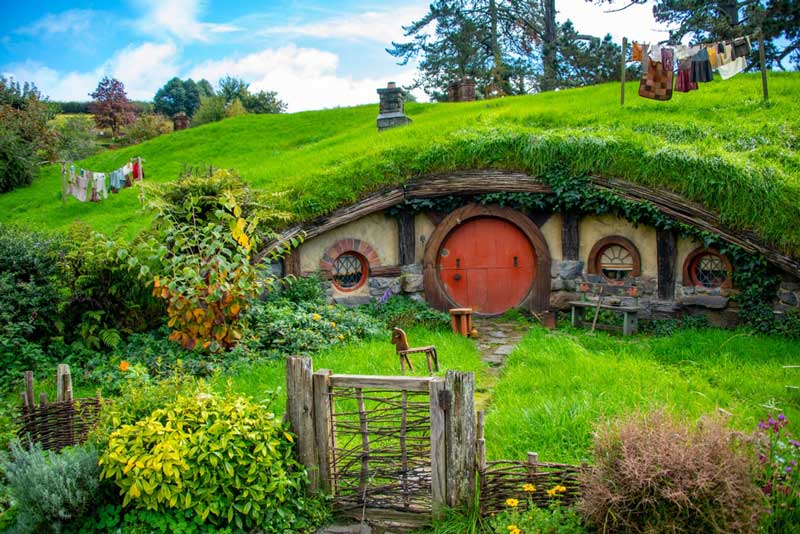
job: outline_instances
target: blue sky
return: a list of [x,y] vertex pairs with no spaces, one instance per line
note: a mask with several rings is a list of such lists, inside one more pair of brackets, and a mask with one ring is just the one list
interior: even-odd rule
[[[121,79],[133,99],[151,100],[156,90],[173,76],[206,78],[214,84],[226,73],[247,80],[254,89],[276,90],[292,111],[376,102],[375,89],[390,80],[406,84],[414,78],[414,65],[400,66],[384,50],[392,40],[402,39],[402,26],[426,13],[428,1],[405,0],[401,2],[357,1],[324,2],[316,0],[298,1],[168,0],[66,1],[49,0],[19,1],[3,0],[0,32],[0,72],[21,81],[33,81],[53,100],[85,100],[104,74]],[[644,40],[663,39],[665,34],[653,20],[649,7],[639,6],[614,14],[581,0],[557,0],[560,21],[570,18],[580,32],[598,35],[610,33],[620,40],[623,35]]]

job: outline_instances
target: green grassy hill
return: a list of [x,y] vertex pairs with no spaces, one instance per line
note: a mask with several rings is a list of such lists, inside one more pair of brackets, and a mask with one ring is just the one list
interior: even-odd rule
[[[147,180],[162,182],[173,180],[185,165],[206,164],[237,169],[248,183],[268,191],[285,191],[288,206],[300,221],[323,214],[388,184],[396,184],[423,173],[468,168],[508,168],[539,175],[554,165],[567,165],[576,172],[624,178],[644,185],[672,190],[719,213],[723,224],[735,229],[750,229],[786,253],[800,255],[800,74],[770,74],[770,104],[762,104],[760,77],[745,74],[728,81],[701,85],[700,91],[675,95],[671,101],[660,103],[636,97],[637,82],[627,84],[625,108],[619,107],[619,85],[612,84],[552,93],[462,104],[409,104],[406,109],[414,124],[378,134],[376,128],[377,105],[280,115],[244,116],[164,136],[139,145],[97,155],[79,164],[95,171],[111,171],[132,156],[144,157]],[[31,187],[0,195],[0,222],[16,221],[32,227],[63,229],[77,219],[110,234],[131,236],[148,224],[149,216],[141,212],[136,190],[126,190],[102,203],[82,203],[70,198],[65,209],[60,202],[60,173],[56,167],[47,167]]]

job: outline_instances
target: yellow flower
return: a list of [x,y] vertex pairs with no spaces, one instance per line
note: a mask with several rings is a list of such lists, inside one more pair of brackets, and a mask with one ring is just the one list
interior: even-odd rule
[[554,497],[556,492],[555,488],[553,488],[546,491],[548,497]]
[[561,485],[558,485],[554,488],[556,492],[561,493],[565,493],[567,489],[565,486]]
[[525,492],[532,493],[536,491],[536,487],[534,484],[528,483],[523,486],[523,489]]
[[334,306],[333,305],[329,305],[326,307],[330,310],[333,310],[334,308]]
[[516,528],[512,530],[511,529],[510,534],[520,534],[523,532],[518,528]]
[[343,341],[345,338],[345,336],[343,334],[339,334],[338,337],[338,339]]
[[128,370],[130,367],[130,363],[127,361],[122,361],[121,363],[120,361],[119,367],[120,371],[124,372]]
[[510,498],[506,500],[506,505],[509,507],[513,508],[518,506],[519,502],[517,499]]
[[512,531],[519,528],[515,525],[510,525],[506,528],[511,531]]
[[334,328],[336,328],[337,324],[336,326],[336,322],[331,322],[331,326]]
[[316,313],[315,313],[312,315],[312,319],[315,321],[319,321],[321,319],[321,315]]

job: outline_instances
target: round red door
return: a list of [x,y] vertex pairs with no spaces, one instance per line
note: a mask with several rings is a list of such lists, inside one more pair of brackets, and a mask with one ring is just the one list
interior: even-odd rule
[[451,299],[460,307],[471,307],[476,313],[489,314],[498,314],[521,304],[530,291],[536,272],[536,258],[533,246],[523,232],[515,225],[503,219],[491,217],[481,217],[468,220],[455,228],[445,239],[438,256],[438,269],[440,280]]

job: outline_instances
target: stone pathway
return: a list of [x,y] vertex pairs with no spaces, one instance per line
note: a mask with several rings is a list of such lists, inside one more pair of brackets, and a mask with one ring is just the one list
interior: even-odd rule
[[501,374],[506,358],[513,350],[524,335],[529,330],[530,325],[519,322],[485,318],[473,318],[473,326],[478,330],[479,336],[476,340],[477,347],[481,354],[481,359],[489,365],[487,372],[486,380],[478,386],[475,397],[476,411],[485,411],[491,399],[491,393]]

